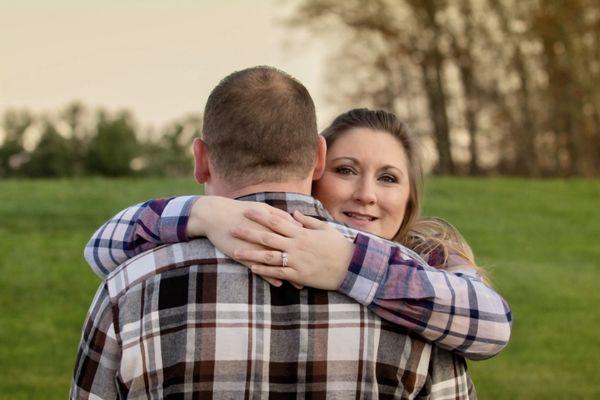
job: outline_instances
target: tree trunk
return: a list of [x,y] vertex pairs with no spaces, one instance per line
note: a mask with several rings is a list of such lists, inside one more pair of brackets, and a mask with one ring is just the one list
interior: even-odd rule
[[435,142],[438,155],[438,164],[436,168],[436,172],[442,174],[455,174],[455,168],[451,153],[450,146],[449,130],[446,106],[446,99],[441,80],[441,74],[437,65],[427,65],[429,64],[426,60],[422,65],[422,70],[425,90],[427,95],[429,113],[431,121],[433,121]]
[[520,81],[519,97],[519,101],[521,113],[521,119],[523,127],[519,136],[519,141],[517,142],[516,163],[517,170],[527,176],[539,176],[539,164],[537,158],[535,145],[536,135],[536,127],[533,118],[533,109],[531,106],[531,99],[528,73],[525,66],[524,58],[518,43],[515,46],[513,59],[516,71]]
[[463,49],[459,44],[457,37],[453,36],[452,43],[454,54],[459,70],[461,83],[463,87],[465,106],[464,116],[469,138],[469,175],[478,175],[481,171],[479,163],[479,158],[477,142],[478,123],[477,122],[478,103],[480,99],[480,92],[473,74],[473,59],[472,55],[473,41],[473,27],[472,14],[470,4],[470,0],[463,0],[461,7],[461,12],[465,25],[464,31],[465,45]]
[[481,169],[479,163],[479,158],[477,142],[477,134],[478,130],[477,117],[474,103],[477,101],[475,97],[475,89],[473,85],[471,71],[466,68],[461,68],[461,80],[462,78],[466,98],[465,117],[469,138],[469,152],[470,156],[469,163],[469,175],[477,175],[481,173]]
[[443,55],[439,47],[441,39],[441,30],[436,18],[437,8],[436,0],[424,0],[411,3],[416,15],[422,19],[422,23],[432,32],[432,38],[428,41],[424,59],[421,65],[424,85],[427,98],[430,117],[434,127],[435,140],[438,156],[438,164],[435,171],[441,174],[452,174],[456,172],[451,152],[451,147],[447,109],[447,96],[445,92],[443,78]]
[[498,18],[500,25],[502,31],[512,49],[512,65],[520,81],[520,87],[518,93],[518,101],[520,112],[520,125],[523,127],[517,132],[511,132],[516,135],[515,164],[515,172],[520,175],[533,176],[539,175],[539,166],[536,155],[535,143],[536,139],[536,125],[533,118],[534,114],[533,108],[531,105],[531,91],[529,82],[529,78],[523,54],[520,47],[519,40],[512,31],[509,25],[509,21],[506,10],[499,0],[491,0],[490,3]]

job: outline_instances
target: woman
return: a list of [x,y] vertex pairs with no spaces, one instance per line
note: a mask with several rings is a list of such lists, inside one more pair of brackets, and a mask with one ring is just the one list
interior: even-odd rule
[[401,250],[372,236],[358,234],[354,245],[328,224],[296,213],[293,219],[282,211],[265,205],[209,196],[155,200],[124,210],[97,231],[86,247],[86,259],[102,277],[128,258],[159,244],[186,240],[205,235],[224,253],[251,267],[252,271],[277,286],[283,280],[328,290],[337,290],[366,305],[382,318],[410,330],[443,348],[472,359],[483,359],[493,356],[506,345],[510,332],[511,314],[504,300],[484,282],[474,262],[470,249],[456,230],[441,220],[419,218],[422,175],[417,153],[406,126],[391,113],[358,109],[340,115],[323,133],[328,145],[327,165],[323,178],[314,184],[313,192],[335,219],[352,227],[401,243],[418,252],[430,265],[425,265],[418,255],[405,248]]

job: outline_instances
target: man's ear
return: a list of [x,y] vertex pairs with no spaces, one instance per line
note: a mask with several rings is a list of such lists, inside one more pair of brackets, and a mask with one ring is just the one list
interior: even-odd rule
[[201,184],[206,183],[211,177],[208,156],[208,149],[206,143],[202,140],[196,137],[193,142],[194,161],[194,175],[197,182]]
[[326,160],[326,156],[327,146],[325,139],[320,135],[318,135],[318,140],[317,145],[318,145],[315,165],[313,173],[313,180],[317,180],[321,178],[324,172]]

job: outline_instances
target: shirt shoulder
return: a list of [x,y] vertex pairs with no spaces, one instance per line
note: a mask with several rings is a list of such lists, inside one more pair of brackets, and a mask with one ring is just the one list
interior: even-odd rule
[[213,244],[206,238],[200,238],[192,241],[168,244],[160,246],[145,252],[125,262],[106,277],[106,285],[111,301],[115,302],[129,290],[140,283],[170,271],[198,264],[207,265],[214,265],[230,259],[215,248]]

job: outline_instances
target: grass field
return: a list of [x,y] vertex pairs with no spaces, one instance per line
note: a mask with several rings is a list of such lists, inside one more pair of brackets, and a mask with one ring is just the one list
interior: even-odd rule
[[[469,363],[480,399],[600,399],[600,314],[597,310],[600,297],[600,181],[536,181],[505,179],[467,179],[431,178],[427,188],[425,214],[443,216],[458,227],[473,247],[480,263],[488,269],[495,285],[511,304],[515,319],[511,344],[502,354],[489,361]],[[82,322],[99,281],[83,261],[82,248],[96,227],[123,207],[152,197],[194,193],[200,188],[190,180],[126,180],[87,179],[47,181],[0,181],[0,399],[66,399]]]

